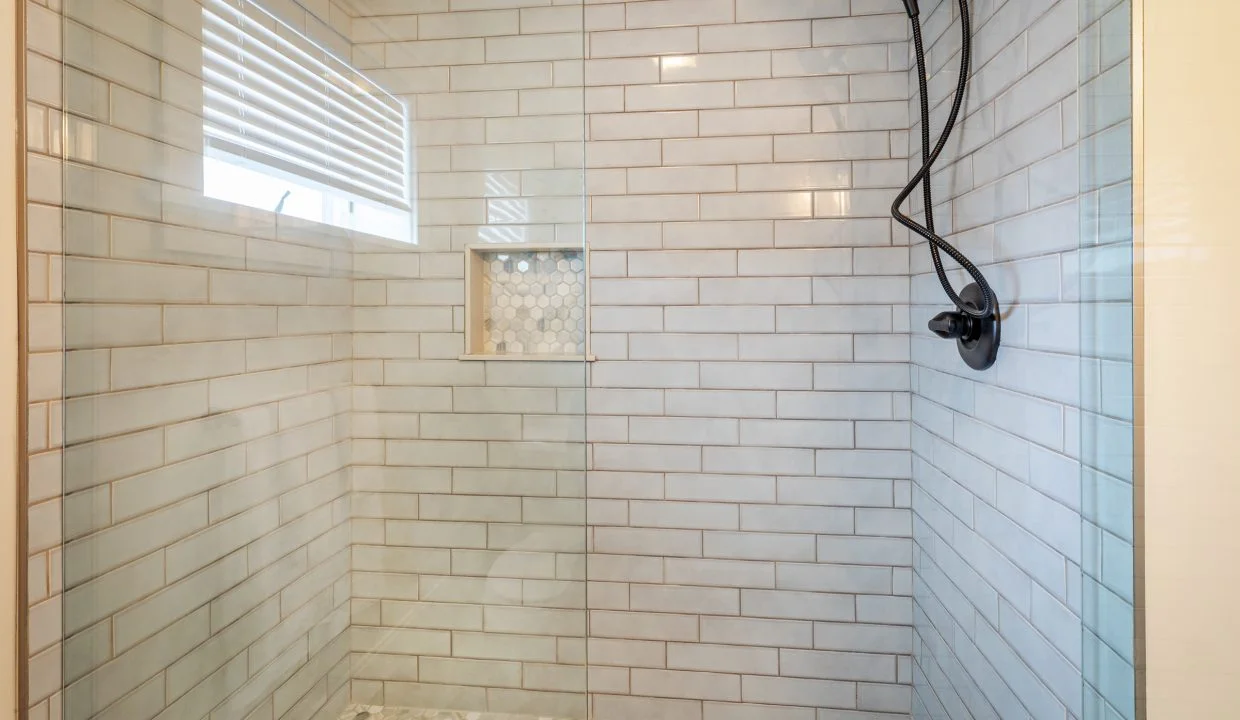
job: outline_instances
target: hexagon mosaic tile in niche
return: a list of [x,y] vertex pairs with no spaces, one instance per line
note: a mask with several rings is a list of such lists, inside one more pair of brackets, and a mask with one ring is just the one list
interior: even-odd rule
[[584,355],[586,333],[584,260],[581,251],[542,250],[526,252],[487,253],[483,266],[484,330],[484,353],[500,355]]

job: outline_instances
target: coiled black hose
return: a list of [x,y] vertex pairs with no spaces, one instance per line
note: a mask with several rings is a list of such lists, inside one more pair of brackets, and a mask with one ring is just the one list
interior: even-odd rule
[[[920,99],[923,165],[897,197],[892,207],[892,216],[903,225],[928,241],[935,270],[944,291],[961,313],[976,319],[985,319],[998,315],[999,304],[997,297],[981,271],[961,252],[936,233],[930,174],[934,164],[942,153],[959,117],[965,97],[970,72],[972,35],[968,0],[959,0],[962,36],[961,63],[956,93],[942,133],[935,147],[931,149],[929,96],[924,42],[915,1],[905,0],[912,23],[914,47],[916,56]],[[979,286],[985,299],[985,304],[981,309],[966,304],[952,286],[944,268],[941,253],[945,253],[963,268]],[[924,227],[899,210],[901,205],[908,199],[920,183],[923,188],[926,222]]]

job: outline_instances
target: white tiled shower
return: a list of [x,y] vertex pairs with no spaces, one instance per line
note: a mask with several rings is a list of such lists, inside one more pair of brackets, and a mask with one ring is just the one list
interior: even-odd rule
[[[1131,265],[1125,265],[1128,3],[1091,0],[974,2],[975,58],[966,119],[935,175],[939,225],[986,269],[1009,312],[1000,364],[978,376],[922,328],[945,305],[921,245],[889,220],[890,203],[920,158],[907,14],[900,0],[257,0],[276,34],[325,47],[410,105],[417,242],[398,243],[202,197],[202,5],[197,0],[29,0],[28,18],[31,340],[31,717],[292,720],[386,706],[605,720],[892,720],[896,718],[1133,718],[1131,424]],[[582,254],[588,280],[586,357],[478,359],[465,340],[483,285],[470,258],[480,246]],[[936,128],[952,88],[959,45],[954,2],[923,2]]]

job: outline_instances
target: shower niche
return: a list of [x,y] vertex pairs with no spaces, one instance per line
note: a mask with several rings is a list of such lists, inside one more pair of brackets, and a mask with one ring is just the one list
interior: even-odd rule
[[467,247],[465,349],[464,360],[512,360],[579,361],[590,359],[586,254],[580,246],[519,244],[515,245],[475,245]]

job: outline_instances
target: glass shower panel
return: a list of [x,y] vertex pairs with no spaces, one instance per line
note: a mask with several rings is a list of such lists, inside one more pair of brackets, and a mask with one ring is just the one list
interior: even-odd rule
[[587,348],[583,230],[583,3],[530,1],[489,4],[481,11],[455,11],[457,3],[390,2],[354,3],[354,60],[370,79],[407,103],[411,117],[417,224],[415,242],[360,244],[354,257],[354,491],[351,701],[356,711],[404,718],[406,709],[434,709],[559,718],[585,718],[585,464],[584,389]]
[[399,102],[371,91],[349,66],[349,27],[290,3],[73,0],[64,4],[63,128],[64,258],[63,712],[66,719],[335,717],[347,704],[350,643],[350,493],[352,378],[352,248],[357,230],[338,204],[409,209],[390,163],[364,175],[359,168],[407,125]]
[[1140,545],[1134,510],[1136,393],[1135,374],[1133,199],[1133,121],[1132,8],[1129,0],[1089,0],[1080,4],[1080,249],[1076,268],[1069,268],[1064,278],[1078,280],[1082,374],[1079,431],[1082,531],[1081,604],[1084,719],[1133,720],[1138,716],[1136,679],[1139,657],[1134,618],[1139,605],[1134,574],[1134,548]]

